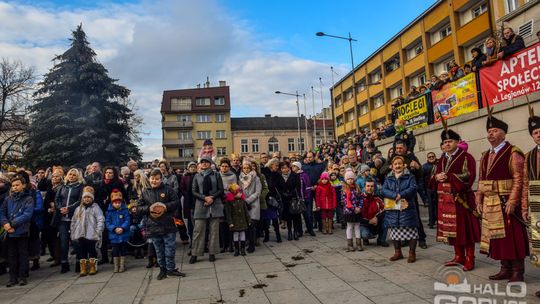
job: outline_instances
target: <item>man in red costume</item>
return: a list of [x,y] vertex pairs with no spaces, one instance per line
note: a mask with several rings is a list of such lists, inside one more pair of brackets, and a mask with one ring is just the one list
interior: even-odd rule
[[516,282],[523,281],[524,267],[524,259],[529,253],[527,234],[521,213],[522,196],[524,161],[524,155],[518,148],[504,140],[509,126],[504,122],[492,116],[490,110],[487,122],[487,138],[492,148],[483,153],[480,163],[480,174],[476,201],[478,210],[482,215],[481,245],[479,250],[495,260],[501,260],[501,268],[499,273],[488,277],[492,280],[509,280],[509,282]]
[[444,153],[437,165],[435,171],[430,180],[429,187],[438,191],[438,213],[437,240],[454,246],[454,258],[450,261],[446,262],[444,266],[455,266],[459,264],[463,265],[463,271],[469,271],[474,269],[475,261],[474,255],[475,251],[475,243],[480,242],[480,227],[477,215],[474,193],[471,189],[476,177],[476,162],[472,155],[459,148],[458,144],[461,138],[454,130],[446,129],[441,132],[441,139]]

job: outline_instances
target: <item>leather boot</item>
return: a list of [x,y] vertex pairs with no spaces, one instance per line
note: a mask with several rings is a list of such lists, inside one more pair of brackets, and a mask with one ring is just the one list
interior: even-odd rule
[[414,263],[416,260],[416,246],[418,241],[415,239],[413,240],[409,240],[409,253],[407,261],[409,263]]
[[358,251],[362,251],[364,250],[363,247],[361,238],[356,238],[356,250]]
[[120,273],[125,272],[125,256],[121,256],[119,259],[119,267],[118,272]]
[[65,262],[66,263],[61,263],[61,273],[66,273],[70,271],[70,268],[69,263]]
[[327,219],[323,219],[323,225],[322,234],[328,234],[328,223]]
[[444,266],[456,266],[460,264],[463,265],[465,262],[465,250],[463,246],[455,245],[454,246],[454,257],[452,260],[445,262]]
[[114,270],[113,271],[114,273],[118,273],[119,271],[120,261],[120,257],[113,257]]
[[347,252],[354,252],[355,250],[353,246],[353,240],[351,239],[347,239]]
[[235,257],[240,255],[239,250],[239,242],[235,241],[234,244],[234,255]]
[[508,282],[523,282],[524,280],[524,259],[516,259],[511,262],[512,264],[512,274]]
[[246,243],[245,241],[241,241],[240,244],[240,253],[242,256],[246,256]]
[[333,234],[333,221],[332,219],[328,219],[328,234]]
[[86,259],[82,259],[79,261],[80,265],[80,274],[79,272],[80,277],[86,276],[88,274],[87,271],[87,266],[88,260]]
[[88,274],[91,275],[95,275],[97,272],[97,268],[98,260],[95,258],[90,258],[88,262]]
[[391,261],[395,261],[403,258],[403,255],[401,249],[401,242],[399,241],[393,241],[395,252],[393,256],[388,259]]
[[499,273],[489,276],[490,281],[491,280],[505,280],[510,279],[510,278],[512,274],[512,265],[511,260],[501,260],[501,267]]
[[293,237],[292,229],[290,227],[288,230],[288,235],[287,239],[288,241],[292,241]]
[[475,265],[475,248],[474,244],[470,244],[465,246],[465,262],[463,267],[463,271],[470,271],[474,269]]

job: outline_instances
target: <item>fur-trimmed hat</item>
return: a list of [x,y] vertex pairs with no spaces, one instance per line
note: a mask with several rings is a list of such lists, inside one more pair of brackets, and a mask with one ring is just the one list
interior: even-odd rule
[[508,132],[508,124],[501,120],[496,118],[496,117],[489,115],[487,121],[486,126],[486,130],[488,130],[492,128],[498,128],[502,130],[506,133]]
[[82,194],[82,198],[87,197],[91,197],[93,201],[94,199],[94,194],[95,192],[93,187],[89,186],[85,186],[83,189]]
[[118,201],[122,202],[123,201],[123,197],[122,192],[121,192],[117,189],[113,189],[110,195],[110,198],[111,202],[115,202]]
[[290,165],[294,166],[298,167],[296,168],[302,169],[302,164],[300,162],[296,161],[294,162]]
[[533,131],[538,128],[540,128],[540,117],[536,116],[530,116],[528,120],[528,129],[531,136],[533,132]]
[[460,141],[461,140],[460,135],[454,131],[450,129],[446,130],[443,130],[441,133],[441,141],[444,142],[445,140],[452,139],[458,141]]

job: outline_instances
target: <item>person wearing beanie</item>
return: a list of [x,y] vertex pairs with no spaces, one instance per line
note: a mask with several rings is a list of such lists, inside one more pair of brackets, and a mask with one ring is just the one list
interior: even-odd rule
[[476,196],[477,211],[482,215],[482,225],[480,247],[480,252],[486,254],[492,259],[501,261],[500,271],[496,274],[489,276],[489,280],[509,280],[509,282],[523,282],[524,268],[524,258],[529,255],[528,237],[526,229],[522,222],[522,212],[524,208],[522,199],[524,162],[524,155],[519,148],[506,141],[506,135],[509,126],[503,121],[492,116],[492,108],[488,108],[487,131],[487,139],[491,148],[483,153],[480,162],[478,185]]
[[336,195],[335,191],[330,182],[329,174],[326,172],[322,172],[318,185],[315,191],[315,203],[317,211],[320,211],[323,225],[323,234],[333,234],[332,227],[333,229],[333,219],[334,211],[336,207]]
[[[521,209],[522,218],[527,221],[529,218],[531,223],[540,223],[540,201],[529,200],[530,189],[530,185],[535,184],[534,188],[540,179],[540,155],[539,151],[540,143],[540,117],[534,116],[532,110],[528,122],[529,133],[535,143],[535,147],[525,155],[525,159],[524,172],[523,177],[524,181],[523,185],[524,185]],[[540,238],[538,235],[533,233],[530,240],[531,256],[531,260],[536,267],[540,267],[540,245]],[[540,298],[540,291],[536,291],[535,295]]]
[[370,168],[368,165],[364,164],[362,164],[359,169],[358,172],[357,184],[362,192],[364,191],[365,182],[366,178],[370,175]]
[[[312,186],[308,174],[302,170],[302,164],[298,161],[296,161],[291,164],[291,170],[295,173],[299,175],[300,179],[301,187],[300,194],[305,203],[307,198],[311,198],[312,194]],[[302,215],[304,219],[304,223],[306,224],[306,227],[308,227],[309,218],[307,218],[311,215],[307,213],[313,211],[309,210],[306,205],[306,211],[304,211]],[[302,228],[299,232],[299,237],[302,237],[304,232]]]
[[[348,168],[345,173],[345,182],[343,185],[341,193],[341,200],[343,204],[343,216],[347,226],[346,229],[347,247],[347,251],[351,252],[356,250],[363,251],[361,240],[360,227],[361,215],[361,211],[363,204],[361,193],[356,183],[356,176],[352,170],[353,169]],[[356,240],[356,249],[354,246],[353,237],[353,233]]]
[[216,162],[217,152],[213,145],[212,141],[210,139],[206,139],[203,143],[203,147],[200,149],[197,162],[199,162],[200,163],[203,158],[203,157],[207,157],[211,159],[214,164]]
[[114,268],[114,272],[116,273],[125,271],[125,257],[127,254],[127,242],[129,239],[129,228],[131,222],[129,212],[123,198],[122,192],[117,189],[113,189],[110,196],[111,201],[106,214],[106,226],[108,230],[109,241],[111,242]]
[[444,129],[441,134],[444,154],[435,166],[435,171],[430,177],[428,187],[438,192],[438,214],[442,216],[438,217],[437,234],[437,241],[454,246],[454,258],[444,264],[447,266],[454,266],[463,265],[463,271],[471,271],[474,267],[475,243],[480,242],[480,225],[475,214],[476,208],[474,196],[472,189],[476,176],[476,161],[472,155],[459,148],[460,135],[450,129]]
[[102,211],[99,205],[94,202],[94,191],[93,187],[87,186],[82,189],[81,205],[76,208],[71,223],[71,240],[78,243],[77,250],[77,255],[79,259],[80,271],[79,275],[82,277],[88,275],[95,275],[97,272],[97,256],[96,245],[101,240],[105,219]]

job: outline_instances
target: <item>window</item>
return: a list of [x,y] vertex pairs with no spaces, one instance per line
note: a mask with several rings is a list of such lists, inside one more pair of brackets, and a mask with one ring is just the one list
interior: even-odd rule
[[517,9],[518,5],[518,0],[506,0],[506,13],[508,13],[512,12]]
[[216,138],[219,139],[224,139],[226,138],[226,134],[225,130],[217,130],[216,133]]
[[407,59],[410,60],[414,58],[423,52],[423,50],[422,41],[419,41],[419,42],[413,45],[409,48],[406,51],[407,55]]
[[451,27],[449,23],[446,23],[444,26],[438,27],[434,29],[431,33],[431,45],[433,45],[448,36],[452,33]]
[[294,138],[288,138],[288,149],[289,153],[291,151],[295,151],[295,142]]
[[183,97],[181,98],[171,98],[171,111],[180,111],[191,110],[191,98],[187,97]]
[[216,122],[225,122],[225,114],[216,114]]
[[345,98],[345,100],[349,100],[353,98],[353,94],[352,89],[348,89],[344,92]]
[[384,97],[381,95],[377,96],[372,98],[373,103],[373,107],[371,108],[375,109],[384,106]]
[[322,140],[320,139],[316,139],[316,144],[315,142],[316,146],[318,146],[322,144]]
[[177,115],[177,121],[182,122],[191,122],[191,115],[187,115],[183,114],[185,115]]
[[226,150],[226,148],[224,147],[217,147],[217,156],[223,156],[227,155]]
[[193,156],[193,149],[191,148],[180,148],[179,150],[178,148],[179,156],[179,157],[186,158],[192,158]]
[[529,20],[529,21],[523,24],[518,27],[518,34],[524,38],[528,37],[528,36],[532,35],[533,31],[533,20]]
[[199,97],[197,98],[196,99],[196,106],[209,106],[211,105],[210,98],[208,97]]
[[206,123],[211,122],[210,117],[210,115],[206,114],[198,114],[197,116],[197,120],[196,120],[197,122]]
[[371,83],[375,83],[380,81],[382,77],[381,72],[382,71],[378,70],[370,74],[370,79]]
[[246,139],[241,139],[240,143],[241,147],[241,153],[247,153],[249,152],[248,145],[248,140]]
[[364,102],[359,105],[359,115],[364,115],[368,114],[369,110],[368,106],[368,102],[366,101]]
[[225,105],[225,97],[221,96],[217,96],[219,97],[215,97],[214,102],[216,106],[221,106]]
[[197,139],[211,139],[211,131],[197,131]]
[[335,107],[337,107],[341,105],[342,104],[342,100],[341,96],[337,96],[335,99]]
[[386,118],[382,118],[373,122],[374,128],[377,128],[384,125],[386,120]]
[[257,139],[253,139],[251,140],[252,148],[252,152],[254,153],[258,153],[259,151],[259,140]]
[[394,57],[385,62],[385,66],[386,72],[391,72],[398,69],[400,66],[400,61],[399,56],[395,56],[397,57]]
[[343,123],[343,116],[341,115],[339,116],[337,116],[336,119],[336,125],[339,126],[343,125],[344,121]]
[[304,138],[299,138],[298,143],[299,141],[300,149],[301,151],[305,151],[305,147]]
[[366,88],[366,83],[365,79],[363,79],[358,82],[357,81],[356,88],[357,93],[360,92],[364,91]]
[[178,134],[178,139],[183,140],[192,140],[192,133],[189,131],[179,131]]
[[471,11],[473,18],[475,18],[487,11],[487,4],[485,3],[482,4],[472,9]]
[[268,151],[269,153],[278,152],[279,150],[279,145],[278,141],[275,137],[271,137],[268,142]]
[[[445,59],[439,62],[434,64],[434,74],[438,76],[445,72],[448,72],[448,66],[451,60],[452,62],[453,58],[453,57],[446,58],[448,59]],[[412,82],[412,77],[411,80]]]
[[351,111],[349,111],[345,113],[346,115],[346,121],[353,121],[354,119],[354,113],[351,109]]
[[474,48],[479,48],[484,54],[486,53],[485,48],[484,42],[485,38],[483,38],[465,48],[464,53],[465,51],[465,61],[467,62],[472,60],[473,59],[472,57],[471,50]]
[[391,100],[395,99],[403,95],[403,91],[401,85],[399,85],[389,89],[389,96]]
[[423,73],[421,74],[417,76],[416,76],[418,84],[420,85],[425,84],[426,80],[426,76],[425,73]]
[[439,29],[440,40],[448,36],[452,33],[450,24],[449,25],[444,27],[440,30]]

